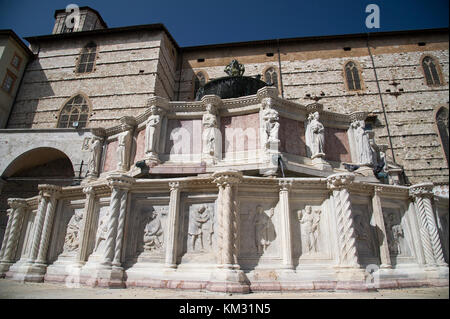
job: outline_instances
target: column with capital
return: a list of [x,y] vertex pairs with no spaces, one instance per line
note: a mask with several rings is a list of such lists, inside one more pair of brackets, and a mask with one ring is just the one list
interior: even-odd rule
[[237,186],[242,179],[242,173],[235,171],[225,171],[223,172],[217,172],[213,174],[213,182],[217,184],[219,188],[218,199],[218,213],[217,211],[218,235],[217,237],[218,247],[216,256],[217,268],[212,274],[206,289],[212,291],[249,293],[249,288],[248,280],[238,264],[237,259],[239,252],[239,214],[237,202]]
[[169,182],[170,191],[169,210],[168,223],[167,232],[168,230],[165,260],[166,267],[173,268],[177,268],[178,232],[179,216],[180,194],[180,182]]
[[11,265],[15,262],[15,258],[17,247],[19,243],[20,234],[22,227],[24,216],[28,207],[27,202],[23,199],[14,198],[8,200],[8,204],[11,208],[8,212],[9,217],[7,226],[0,253],[0,278],[5,276]]
[[134,178],[121,174],[112,174],[107,177],[108,184],[112,191],[111,196],[109,210],[110,208],[109,218],[107,225],[107,232],[103,254],[102,261],[93,276],[87,282],[91,286],[120,287],[124,287],[122,261],[122,251],[124,235],[124,229],[126,216],[128,192],[134,182]]
[[59,195],[61,191],[61,186],[46,184],[42,184],[37,186],[40,192],[40,197],[37,215],[34,221],[34,232],[32,238],[30,250],[26,262],[20,265],[11,267],[12,278],[17,280],[24,281],[42,282],[47,269],[47,254],[57,203]]
[[43,196],[48,197],[48,203],[46,209],[45,217],[43,226],[42,231],[42,235],[40,241],[36,262],[40,266],[46,269],[47,258],[47,254],[51,232],[55,214],[58,197],[61,190],[61,186],[51,185],[47,185],[44,187],[40,187],[43,191]]
[[409,190],[409,193],[413,200],[415,209],[418,216],[420,236],[422,244],[422,248],[425,259],[425,266],[431,267],[435,266],[442,267],[448,267],[448,266],[444,259],[441,243],[432,205],[433,189],[433,183],[422,183],[411,186]]

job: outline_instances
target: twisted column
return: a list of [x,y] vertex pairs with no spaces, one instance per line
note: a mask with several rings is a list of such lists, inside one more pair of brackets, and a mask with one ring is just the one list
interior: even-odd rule
[[223,219],[222,214],[223,210],[224,186],[221,185],[223,184],[217,184],[219,189],[218,196],[218,211],[216,215],[218,217],[216,218],[217,224],[216,230],[217,238],[217,246],[216,261],[220,268],[223,264],[224,263],[223,258],[223,231],[224,233],[223,224]]
[[330,190],[332,190],[335,204],[335,208],[337,220],[337,227],[339,246],[339,265],[342,267],[359,267],[358,258],[358,253],[356,247],[355,232],[354,228],[351,208],[350,195],[347,188],[352,184],[355,177],[355,174],[344,173],[340,174],[336,174],[332,175],[327,178],[327,185]]
[[280,180],[279,183],[280,190],[279,192],[279,196],[281,215],[281,225],[282,245],[283,267],[287,269],[294,269],[292,251],[292,237],[290,212],[289,195],[289,191],[292,185],[292,180]]
[[432,190],[433,188],[433,183],[423,183],[412,186],[409,191],[411,197],[413,198],[419,218],[421,241],[422,239],[422,245],[425,257],[425,262],[430,266],[447,266],[444,259],[441,243],[431,201],[433,194]]
[[169,182],[170,191],[169,210],[167,233],[167,240],[165,262],[167,267],[174,268],[176,267],[177,250],[178,246],[177,244],[178,232],[179,209],[180,201],[180,182]]
[[28,262],[32,263],[37,259],[38,253],[42,231],[45,219],[45,216],[47,209],[49,198],[43,194],[46,194],[43,189],[48,185],[38,185],[38,189],[40,190],[40,195],[39,204],[36,217],[34,221],[34,230],[32,244],[31,249],[29,255]]
[[127,204],[128,190],[124,188],[121,192],[119,216],[118,219],[117,232],[116,236],[115,249],[113,264],[113,266],[120,267],[121,263],[121,256],[123,243],[123,239],[126,211]]
[[3,258],[4,252],[6,248],[6,244],[7,244],[11,226],[12,222],[13,210],[11,207],[10,209],[8,209],[6,213],[8,218],[7,224],[4,235],[1,248],[0,251],[0,262]]
[[113,174],[107,177],[108,185],[111,187],[112,191],[110,203],[110,209],[105,248],[103,255],[103,265],[110,266],[112,262],[116,267],[120,266],[121,260],[121,251],[122,249],[124,225],[126,212],[126,200],[128,192],[127,189],[129,189],[134,181],[134,179],[128,176],[119,174]]
[[234,171],[227,171],[225,172],[217,172],[213,174],[214,182],[219,186],[219,210],[218,214],[219,224],[219,231],[220,235],[219,242],[220,252],[218,260],[219,266],[230,269],[237,268],[237,256],[238,250],[236,244],[239,240],[239,233],[232,234],[234,230],[237,230],[237,226],[233,226],[235,222],[239,222],[237,219],[237,207],[235,207],[235,196],[238,194],[233,190],[242,178],[242,173]]
[[10,212],[10,218],[8,222],[8,229],[9,227],[8,238],[5,232],[4,244],[3,242],[4,249],[2,246],[2,263],[10,263],[14,262],[14,259],[17,248],[23,221],[23,217],[25,213],[28,206],[25,200],[16,198],[14,199],[8,199],[8,205],[13,209]]
[[39,245],[38,253],[36,262],[42,264],[46,264],[46,257],[48,249],[51,232],[55,213],[57,201],[57,197],[61,190],[61,186],[51,185],[42,185],[41,189],[44,197],[48,197],[48,201],[46,209],[44,223],[42,229],[42,233]]

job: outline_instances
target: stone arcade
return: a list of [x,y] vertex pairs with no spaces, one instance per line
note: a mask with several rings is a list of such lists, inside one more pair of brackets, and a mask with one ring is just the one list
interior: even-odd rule
[[[374,165],[383,160],[385,146],[376,144],[373,134],[363,128],[367,112],[343,114],[326,111],[320,103],[303,105],[280,98],[275,87],[262,87],[256,94],[226,99],[216,95],[204,95],[198,102],[170,101],[161,97],[149,98],[146,112],[135,117],[124,116],[116,127],[91,129],[89,175],[77,186],[39,185],[39,195],[28,199],[9,198],[9,218],[0,254],[0,275],[22,281],[75,282],[92,286],[119,287],[135,286],[198,289],[219,292],[277,291],[327,289],[368,289],[367,280],[375,277],[377,287],[448,286],[448,198],[434,194],[432,182],[407,186],[394,185],[395,176],[388,176],[392,184],[382,184],[373,174]],[[357,170],[349,172],[345,165],[358,166]],[[370,275],[365,268],[375,269]]]

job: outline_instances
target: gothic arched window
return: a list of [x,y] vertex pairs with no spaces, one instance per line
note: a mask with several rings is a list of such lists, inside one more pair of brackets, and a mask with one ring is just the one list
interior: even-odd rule
[[89,109],[88,103],[85,97],[81,95],[76,95],[69,100],[60,111],[58,122],[58,128],[71,128],[75,127],[78,128],[82,128],[86,126],[88,120],[89,114]]
[[194,100],[196,96],[199,89],[205,85],[207,81],[207,77],[205,73],[202,71],[198,71],[194,76]]
[[264,82],[266,82],[269,86],[273,86],[277,88],[278,90],[278,75],[276,70],[274,67],[270,67],[266,69],[264,73]]
[[441,78],[439,74],[439,70],[438,63],[433,58],[429,56],[425,56],[422,60],[422,66],[425,78],[427,85],[441,85],[442,83]]
[[449,112],[447,108],[444,107],[440,107],[436,113],[435,117],[437,128],[439,135],[441,144],[447,161],[447,165],[449,162]]
[[85,73],[92,72],[94,69],[95,62],[97,51],[97,47],[96,43],[90,42],[83,48],[79,57],[77,68],[77,73]]
[[344,69],[347,86],[348,90],[361,90],[362,87],[361,82],[359,71],[356,64],[354,62],[350,61],[345,65]]

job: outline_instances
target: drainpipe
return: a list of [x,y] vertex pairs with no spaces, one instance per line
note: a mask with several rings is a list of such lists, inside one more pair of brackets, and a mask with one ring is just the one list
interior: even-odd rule
[[180,50],[179,57],[179,63],[178,61],[179,67],[179,78],[178,82],[177,97],[176,101],[179,101],[180,88],[181,84],[182,68],[182,60],[183,52],[184,51]]
[[281,60],[280,54],[279,39],[277,39],[277,44],[278,62],[279,67],[280,83],[281,93],[281,97],[284,98],[284,93],[282,77]]
[[385,107],[383,100],[379,82],[374,61],[373,56],[372,56],[369,44],[369,33],[367,33],[367,46],[369,54],[371,58],[373,68],[376,82],[378,90],[380,100],[384,116],[384,120],[385,120],[388,137],[389,142],[392,156],[392,158],[395,165],[396,163],[393,147],[392,140],[390,132],[389,125],[386,112]]

